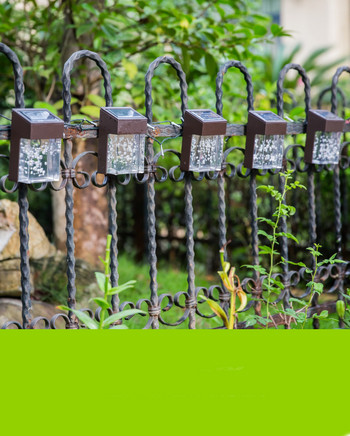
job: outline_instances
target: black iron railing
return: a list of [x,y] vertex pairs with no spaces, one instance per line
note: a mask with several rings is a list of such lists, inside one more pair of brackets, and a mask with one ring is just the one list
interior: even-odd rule
[[[154,142],[161,138],[175,138],[181,135],[181,126],[174,123],[162,124],[152,123],[152,79],[155,69],[165,62],[176,70],[180,85],[181,110],[183,114],[187,106],[187,87],[186,78],[180,64],[172,58],[165,56],[159,57],[150,65],[145,78],[145,108],[149,125],[146,143],[145,174],[105,177],[102,183],[97,182],[97,171],[92,174],[76,169],[79,161],[88,155],[98,156],[96,152],[87,151],[73,158],[73,138],[98,138],[98,127],[93,125],[70,125],[71,113],[70,75],[76,60],[87,57],[95,61],[103,76],[105,92],[106,106],[112,106],[112,92],[109,73],[103,60],[95,53],[88,51],[80,51],[73,54],[64,65],[62,80],[63,85],[64,145],[64,159],[61,163],[62,169],[62,180],[58,185],[54,183],[30,186],[33,191],[40,191],[46,189],[65,190],[67,265],[67,298],[69,308],[76,308],[74,225],[74,189],[84,189],[91,185],[97,189],[108,185],[108,200],[109,232],[112,236],[111,257],[111,281],[113,287],[118,285],[118,241],[117,212],[118,186],[136,183],[146,185],[148,258],[150,270],[150,297],[137,302],[121,301],[117,296],[112,300],[113,311],[117,312],[127,306],[145,309],[149,315],[134,315],[145,317],[144,328],[159,328],[160,324],[174,327],[187,322],[190,329],[196,328],[196,318],[213,318],[214,314],[204,314],[201,309],[204,301],[197,297],[200,292],[210,299],[217,300],[226,312],[229,308],[230,294],[219,284],[206,289],[195,287],[195,241],[194,236],[192,183],[196,181],[203,184],[213,180],[217,182],[218,212],[218,239],[215,250],[227,243],[227,223],[226,219],[227,197],[225,190],[226,181],[233,183],[236,178],[249,179],[251,242],[251,257],[254,266],[259,264],[258,232],[257,177],[269,175],[283,187],[284,179],[280,172],[289,168],[296,174],[307,173],[307,192],[308,230],[310,245],[317,241],[318,221],[317,204],[320,200],[319,174],[323,172],[333,172],[334,223],[334,244],[339,258],[343,258],[344,248],[342,242],[342,206],[341,183],[346,183],[346,176],[341,177],[350,165],[349,157],[343,153],[339,165],[322,165],[304,164],[302,156],[303,146],[295,143],[287,146],[284,152],[283,168],[275,170],[250,170],[243,167],[244,149],[240,147],[230,147],[224,150],[224,157],[221,171],[204,173],[181,172],[178,165],[167,168],[157,163],[163,155],[173,155],[180,160],[180,152],[168,148],[155,154]],[[186,230],[186,256],[188,283],[187,291],[159,294],[157,280],[156,183],[167,181],[184,184],[184,215]],[[0,189],[7,193],[18,192],[20,228],[23,323],[7,322],[1,328],[37,328],[42,325],[46,328],[56,328],[57,319],[64,319],[66,328],[76,329],[80,327],[79,321],[72,313],[68,316],[59,312],[50,320],[43,317],[33,318],[31,312],[31,290],[28,251],[28,212],[27,185],[7,182],[7,175],[1,175]],[[320,267],[315,280],[325,284],[325,294],[335,294],[333,300],[320,305],[316,297],[308,313],[309,317],[326,309],[330,312],[335,312],[336,299],[342,299],[349,280],[348,262]],[[274,303],[282,302],[288,308],[290,298],[306,298],[311,290],[305,286],[306,274],[304,269],[290,270],[288,263],[284,261],[281,276],[284,287]],[[237,68],[243,75],[247,85],[247,110],[253,110],[253,84],[249,73],[243,64],[237,61],[229,61],[220,68],[216,83],[217,113],[222,115],[222,86],[225,72],[232,67]],[[305,91],[305,110],[310,109],[310,84],[306,73],[300,65],[288,64],[281,70],[277,86],[277,113],[283,117],[283,83],[286,73],[291,69],[297,70],[303,80]],[[15,83],[16,107],[24,107],[24,90],[21,66],[16,55],[5,44],[0,44],[0,51],[6,55],[13,64]],[[255,271],[254,276],[245,278],[242,282],[243,289],[254,297],[246,307],[245,311],[254,308],[258,313],[263,295],[263,278]],[[332,112],[337,113],[337,92],[345,100],[344,93],[337,87],[340,74],[350,71],[349,67],[341,67],[335,73],[331,86],[320,95],[319,108],[325,93],[331,92]],[[226,134],[227,138],[245,135],[245,124],[228,124]],[[287,128],[287,134],[293,136],[305,132],[307,123],[303,122],[289,122]],[[166,313],[176,307],[182,311],[176,322],[168,322]],[[280,239],[281,255],[288,260],[289,247],[287,237]],[[274,318],[274,324],[288,326],[291,322],[284,316],[277,314]],[[0,139],[8,139],[11,133],[10,127],[0,127]],[[280,231],[287,232],[287,223],[282,219]],[[344,133],[350,131],[350,124],[345,124]],[[318,320],[314,320],[314,327],[319,328]],[[90,316],[99,316],[88,309]],[[346,149],[348,143],[344,142],[341,148]],[[243,329],[246,323],[242,322],[238,326]],[[8,156],[0,155],[6,161]]]

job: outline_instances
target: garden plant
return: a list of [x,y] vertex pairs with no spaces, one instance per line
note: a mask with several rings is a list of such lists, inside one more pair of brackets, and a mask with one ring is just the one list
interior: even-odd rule
[[129,289],[133,288],[136,282],[135,280],[131,280],[123,284],[116,287],[112,287],[110,281],[110,251],[112,236],[108,234],[107,239],[105,255],[104,259],[100,257],[100,260],[104,267],[104,273],[96,272],[95,274],[99,289],[103,293],[103,297],[96,297],[91,300],[100,308],[99,317],[99,321],[94,320],[86,313],[79,310],[73,309],[63,305],[57,307],[58,309],[72,312],[87,329],[127,329],[128,327],[124,324],[118,324],[123,318],[137,314],[144,314],[143,310],[135,309],[130,309],[117,312],[108,316],[108,310],[112,310],[111,297]]
[[[328,259],[319,260],[322,256],[320,244],[316,244],[312,247],[306,247],[310,254],[312,267],[308,267],[304,262],[294,262],[283,258],[278,250],[279,238],[284,237],[298,243],[296,236],[288,232],[281,231],[281,218],[288,219],[295,213],[295,207],[287,204],[287,193],[296,189],[307,189],[298,181],[293,181],[292,171],[286,171],[279,174],[283,181],[283,188],[282,193],[271,185],[261,185],[257,188],[265,192],[278,203],[271,218],[263,217],[256,218],[260,223],[264,223],[270,228],[270,232],[259,229],[258,235],[267,239],[269,245],[259,245],[259,256],[267,256],[267,267],[260,265],[243,265],[242,267],[254,270],[257,275],[261,277],[263,289],[261,298],[252,298],[256,301],[265,305],[266,314],[249,314],[245,319],[246,326],[254,326],[277,327],[271,312],[282,315],[290,327],[293,322],[304,329],[307,320],[308,312],[316,295],[322,295],[324,284],[316,280],[317,274],[321,267],[328,264],[347,263],[337,258],[335,253]],[[224,261],[225,246],[220,249],[220,259],[223,270],[218,272],[224,287],[231,295],[229,317],[218,303],[209,299],[202,295],[199,296],[206,301],[213,312],[224,322],[224,326],[229,329],[237,328],[236,315],[247,307],[247,295],[243,290],[238,276],[235,272],[235,267],[231,267],[229,262]],[[272,300],[273,295],[279,295],[284,289],[284,285],[279,276],[275,275],[285,263],[303,268],[309,279],[305,286],[309,289],[309,295],[307,300],[289,297],[289,307],[285,307],[281,304],[277,305]],[[348,310],[343,300],[337,300],[336,308],[338,316],[349,327],[349,323],[345,319],[345,315]],[[326,319],[329,315],[325,309],[319,314],[313,314],[312,319]],[[241,306],[236,310],[236,296],[241,300]],[[343,294],[343,298],[350,299],[348,295]]]

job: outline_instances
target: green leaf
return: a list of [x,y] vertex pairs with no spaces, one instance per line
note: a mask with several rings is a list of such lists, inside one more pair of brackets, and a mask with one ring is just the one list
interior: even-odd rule
[[94,23],[92,22],[90,22],[82,25],[78,27],[77,26],[76,33],[76,37],[78,38],[82,35],[90,32],[94,27]]
[[244,268],[252,269],[258,272],[263,275],[267,275],[267,272],[265,268],[259,265],[242,265],[241,268],[246,267]]
[[276,223],[273,220],[262,217],[258,217],[257,220],[261,222],[265,222],[272,227],[275,227]]
[[95,276],[99,287],[102,292],[105,293],[105,275],[103,273],[99,272],[95,272]]
[[104,98],[98,95],[94,94],[88,94],[87,97],[90,101],[90,102],[99,107],[103,107],[106,106],[106,103]]
[[91,121],[91,118],[88,116],[81,113],[77,113],[79,114],[72,114],[71,119],[72,120],[81,120],[85,119]]
[[314,257],[318,257],[323,255],[318,251],[319,250],[312,248],[314,247],[308,247],[306,248]]
[[273,284],[277,286],[281,289],[283,290],[284,289],[284,285],[280,280],[279,278],[275,279],[272,276],[270,279]]
[[105,300],[101,298],[92,298],[88,301],[94,301],[97,305],[103,309],[107,309],[111,307],[111,305]]
[[280,36],[288,36],[289,34],[285,31],[284,31],[283,27],[278,25],[279,24],[273,23],[271,26],[271,32],[275,37]]
[[266,233],[266,232],[262,230],[258,230],[258,235],[261,235],[265,237],[266,237],[271,243],[274,239],[273,235],[270,235]]
[[345,298],[350,300],[350,296],[343,293],[340,294]]
[[127,289],[133,288],[136,283],[136,281],[135,280],[131,280],[121,285],[109,289],[107,295],[114,295],[124,291]]
[[205,53],[205,63],[208,74],[212,77],[215,77],[217,73],[217,66],[216,61],[213,56],[209,53],[207,53],[209,52]]
[[306,305],[307,307],[307,302],[303,301],[305,300],[300,300],[292,297],[287,301],[292,302],[294,302],[300,304],[305,307]]
[[324,286],[323,283],[318,283],[314,282],[313,285],[313,291],[319,294],[321,294],[323,291]]
[[292,316],[294,318],[298,317],[297,316],[297,315],[296,311],[290,308],[286,308],[288,309],[285,309],[285,313],[290,316]]
[[323,310],[318,316],[318,314],[314,314],[313,317],[313,318],[320,319],[324,319],[328,317],[328,312],[327,310]]
[[121,325],[116,325],[109,328],[111,329],[128,329],[128,327],[124,324],[119,324]]
[[105,328],[109,326],[111,324],[115,322],[128,316],[134,315],[137,314],[145,314],[147,313],[143,311],[138,309],[127,309],[129,310],[124,310],[120,312],[114,314],[105,319],[102,325],[103,325],[103,328]]
[[182,65],[185,73],[188,74],[190,70],[190,58],[189,53],[187,47],[183,46],[182,46],[181,50],[182,54]]
[[295,117],[299,116],[304,118],[305,112],[305,111],[304,107],[295,107],[289,112],[289,116],[294,119]]
[[261,245],[263,246],[259,246],[260,252],[259,250],[259,254],[265,254],[272,255],[270,254],[276,255],[280,254],[278,252],[274,250],[272,252],[272,248],[265,245]]
[[302,267],[306,268],[306,265],[302,262],[294,262],[287,260],[282,257],[281,258],[282,262],[287,262],[289,264]]
[[296,318],[299,323],[301,323],[305,322],[305,321],[307,317],[307,313],[306,315],[305,311],[301,311],[303,312],[299,312],[296,314]]
[[297,243],[299,243],[298,239],[293,235],[291,233],[283,232],[278,232],[280,233],[276,233],[277,238],[278,237],[282,237],[283,236],[289,239],[291,239],[295,241]]
[[336,311],[339,317],[339,318],[343,319],[345,315],[346,309],[346,308],[345,304],[343,300],[338,300],[336,303]]
[[[61,99],[59,100],[53,104],[53,107],[58,110],[62,109],[63,107],[63,100]],[[71,100],[71,105],[77,103],[78,101],[78,99],[74,97],[72,97]]]
[[258,24],[253,27],[253,28],[255,35],[260,37],[265,35],[267,32],[267,30],[265,26],[259,25]]
[[98,119],[100,115],[100,108],[96,106],[88,105],[80,108],[80,112],[89,116],[92,118]]
[[93,15],[98,16],[100,12],[97,8],[95,8],[91,5],[88,3],[84,3],[86,2],[82,3],[81,7],[92,14]]
[[126,72],[130,80],[133,80],[137,74],[138,70],[137,65],[134,63],[125,59],[122,59],[122,65]]
[[255,315],[249,315],[244,322],[245,322],[245,326],[248,327],[254,326],[257,322],[256,317]]
[[82,323],[89,329],[97,329],[99,328],[99,324],[94,320],[90,318],[90,317],[87,313],[79,311],[80,310],[70,309],[69,307],[65,306],[58,306],[57,308],[61,310],[64,310],[73,312]]
[[256,316],[256,320],[263,325],[266,326],[270,321],[265,318],[260,316]]

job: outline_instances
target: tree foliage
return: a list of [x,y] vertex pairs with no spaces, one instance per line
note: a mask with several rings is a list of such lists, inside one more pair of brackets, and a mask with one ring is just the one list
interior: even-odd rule
[[[61,73],[63,63],[74,50],[87,49],[98,52],[107,63],[112,77],[112,85],[115,101],[120,105],[129,104],[140,110],[144,103],[144,77],[148,66],[156,57],[166,54],[175,57],[181,64],[187,76],[191,105],[214,104],[215,77],[219,64],[228,59],[237,59],[249,63],[258,58],[256,47],[284,33],[281,27],[272,23],[269,18],[258,13],[257,2],[238,0],[205,1],[201,0],[150,0],[146,1],[76,0],[47,0],[46,4],[35,0],[20,1],[8,0],[0,3],[0,30],[1,40],[15,50],[24,66],[25,74],[26,98],[29,106],[38,101],[56,105],[56,109],[60,109]],[[154,78],[155,108],[155,117],[163,119],[179,115],[178,86],[175,73],[163,66]],[[96,106],[96,102],[90,100],[91,83],[97,80],[96,74],[88,84],[86,80],[73,81],[73,94],[77,99],[76,113],[82,106]],[[12,88],[11,69],[4,58],[0,57],[2,71],[6,74],[0,85],[2,94],[8,96],[6,101],[8,108],[13,104],[13,95],[7,91]],[[93,117],[97,112],[87,109],[84,113]],[[240,91],[244,95],[245,89],[244,85]],[[173,101],[178,102],[175,109]]]

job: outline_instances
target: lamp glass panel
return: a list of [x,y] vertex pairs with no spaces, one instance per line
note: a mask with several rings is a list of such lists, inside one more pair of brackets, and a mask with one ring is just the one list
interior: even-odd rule
[[224,136],[222,135],[206,136],[192,135],[191,146],[190,162],[189,169],[191,171],[220,171],[222,163],[223,147]]
[[283,119],[274,113],[269,111],[255,111],[254,114],[259,116],[261,118],[266,121],[279,121],[283,120]]
[[315,164],[336,164],[339,162],[340,152],[340,148],[341,136],[342,132],[326,132],[318,131],[315,133],[315,137],[312,162]]
[[34,110],[26,111],[24,110],[20,112],[27,117],[30,121],[56,121],[59,119],[49,112],[50,111],[44,110]]
[[254,149],[253,164],[253,169],[263,169],[280,168],[282,167],[284,144],[284,135],[255,135]]
[[143,116],[133,109],[131,108],[110,108],[106,110],[118,118],[143,118]]
[[221,116],[210,110],[197,110],[195,111],[189,111],[193,114],[200,118],[201,120],[206,121],[220,121],[224,119]]
[[59,180],[60,172],[61,139],[28,139],[20,138],[20,144],[19,165],[18,182],[29,184],[31,183],[55,181]]
[[144,173],[144,160],[145,138],[145,134],[125,135],[121,135],[109,134],[108,137],[107,162],[107,174],[129,174]]

